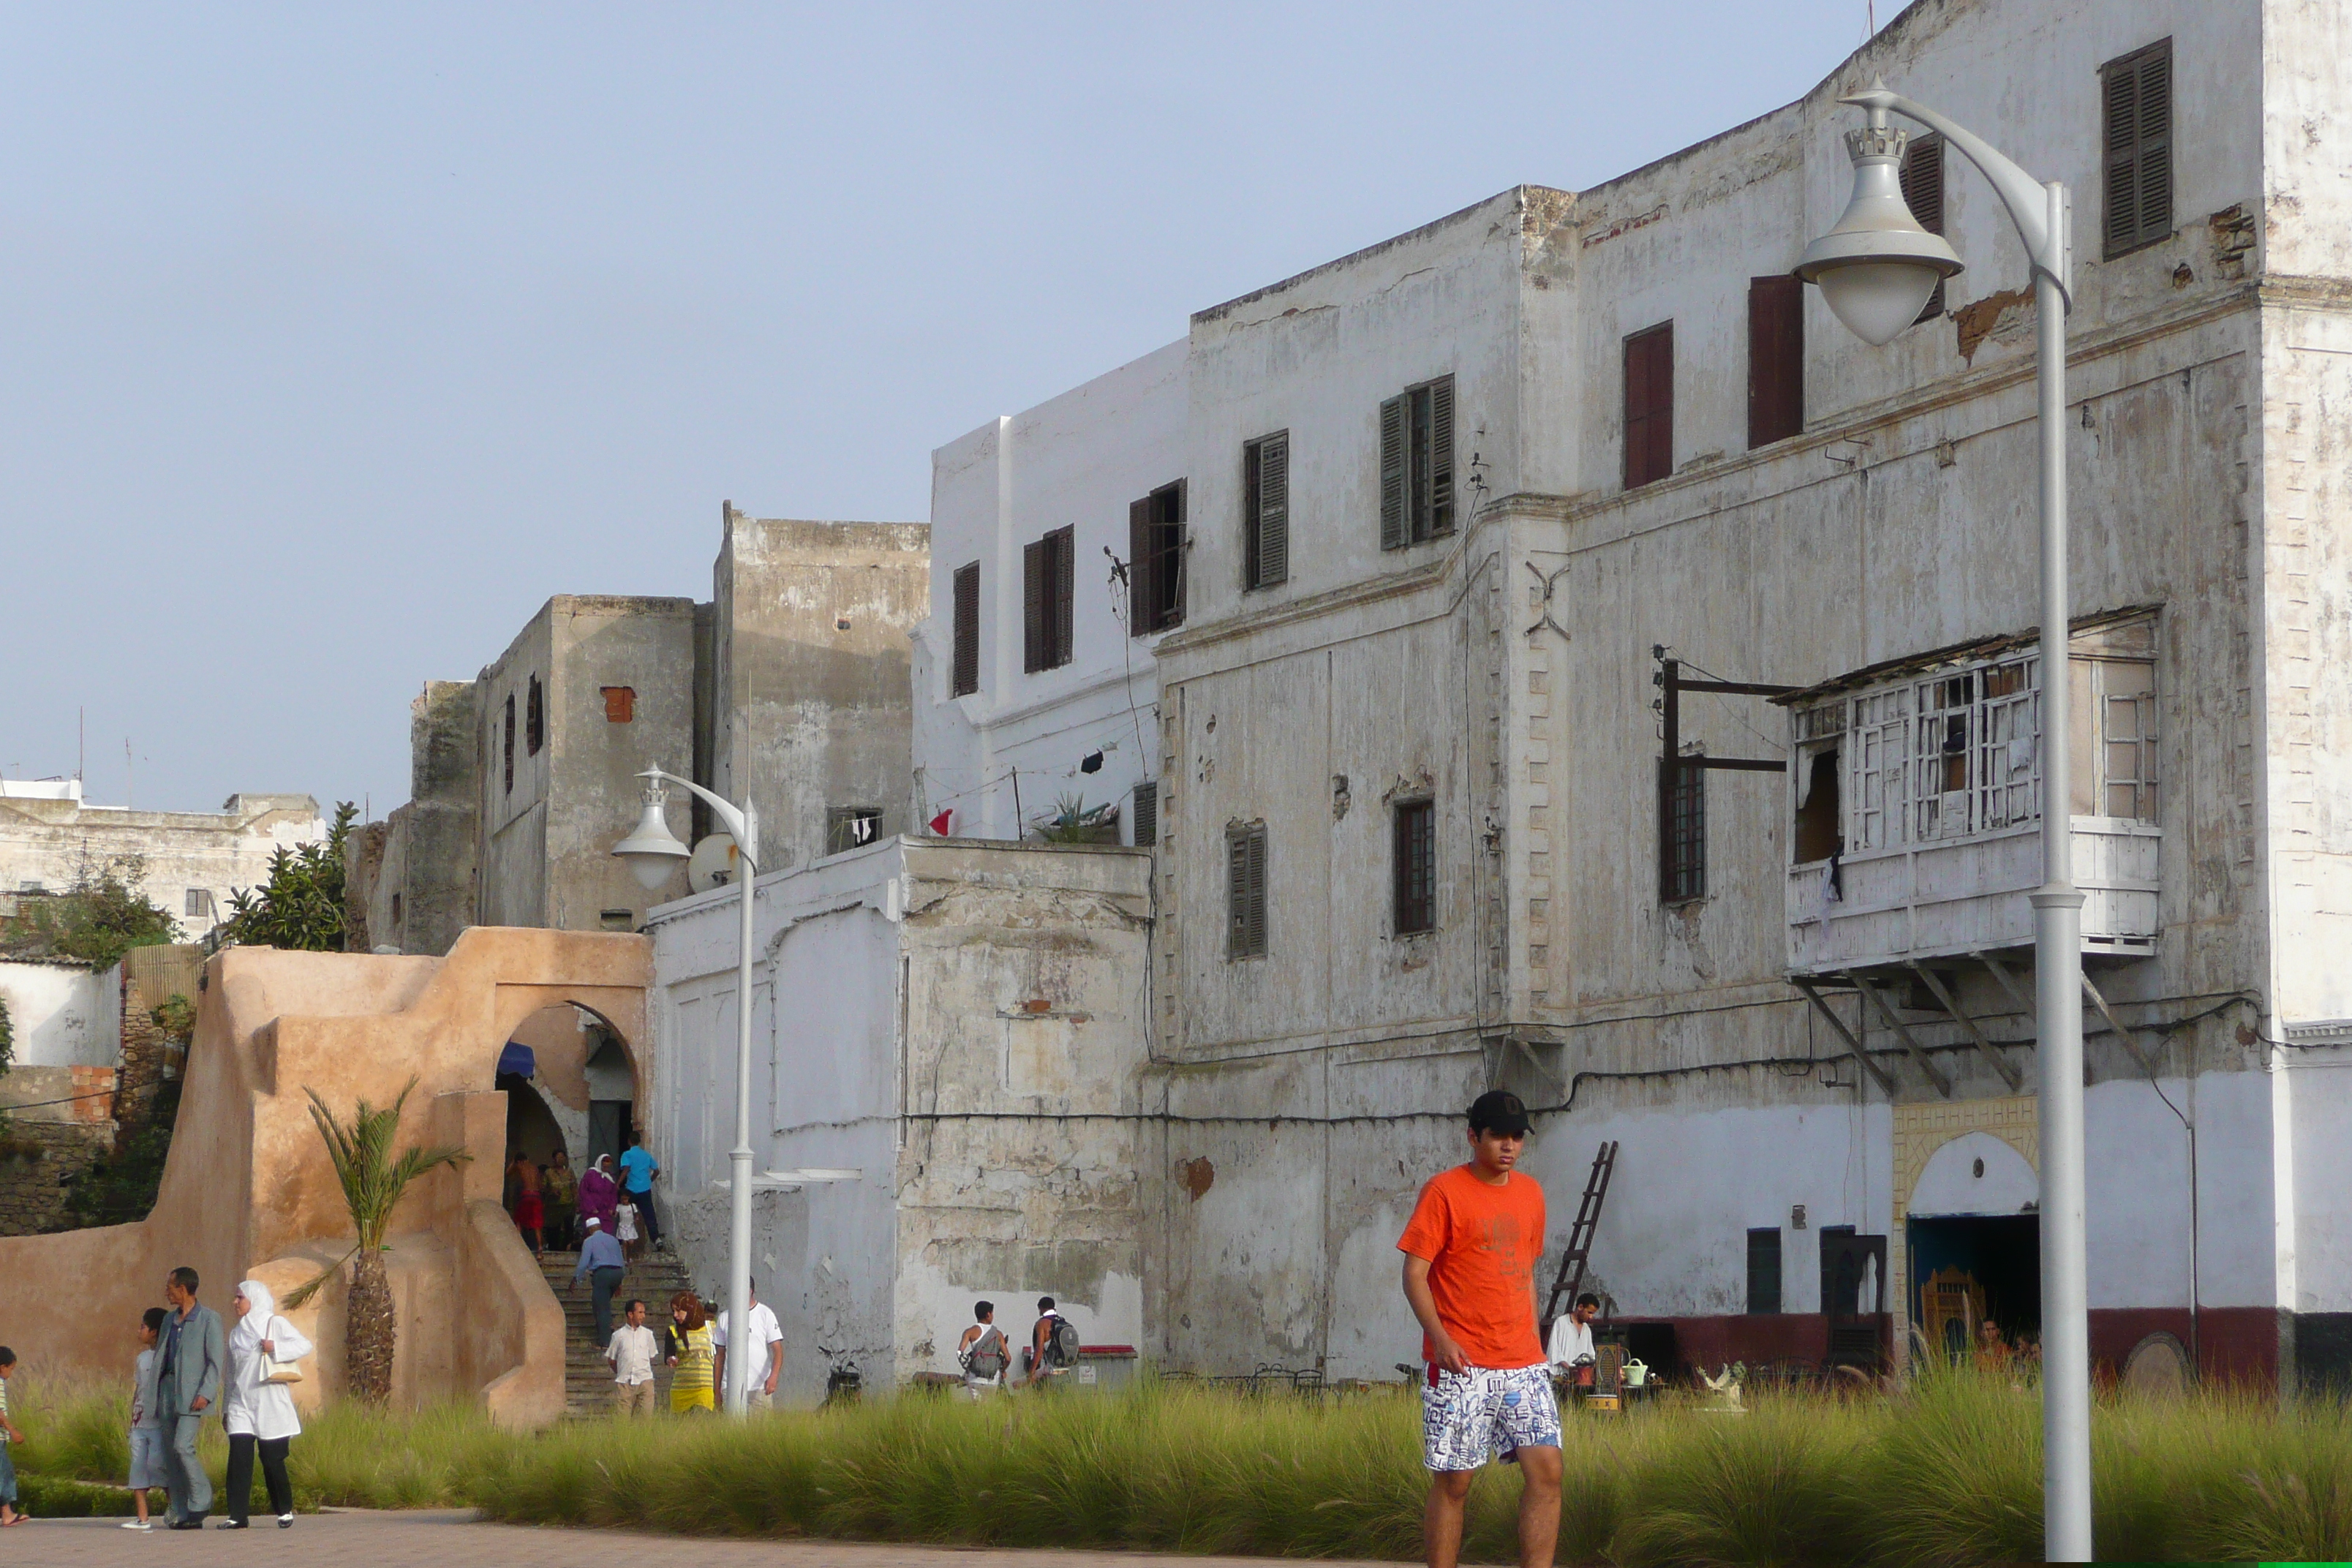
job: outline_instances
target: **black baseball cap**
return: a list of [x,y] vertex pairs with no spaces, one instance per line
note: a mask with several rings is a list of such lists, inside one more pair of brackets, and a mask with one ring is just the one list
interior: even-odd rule
[[1518,1097],[1506,1090],[1495,1089],[1480,1095],[1468,1109],[1468,1125],[1472,1132],[1491,1131],[1502,1136],[1525,1136],[1530,1129],[1530,1120],[1526,1108]]

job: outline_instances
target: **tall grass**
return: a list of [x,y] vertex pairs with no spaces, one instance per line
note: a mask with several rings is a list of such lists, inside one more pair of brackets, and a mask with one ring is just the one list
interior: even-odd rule
[[[504,1521],[635,1527],[688,1535],[836,1537],[1019,1547],[1090,1546],[1305,1557],[1418,1558],[1423,1493],[1417,1400],[1395,1394],[1264,1401],[1150,1382],[1118,1396],[881,1400],[735,1426],[704,1418],[571,1425],[539,1436],[508,1434],[457,1405],[403,1415],[341,1406],[316,1417],[292,1448],[290,1468],[301,1505],[472,1506]],[[1758,1397],[1744,1415],[1669,1400],[1620,1417],[1570,1417],[1559,1554],[1567,1564],[1852,1563],[1920,1568],[2038,1558],[2041,1541],[2039,1408],[2035,1392],[1965,1372],[1920,1377],[1893,1397]],[[2150,1560],[2352,1560],[2352,1415],[2341,1407],[2221,1393],[2165,1402],[2103,1398],[2095,1415],[2095,1539],[2102,1556]],[[127,1459],[121,1390],[16,1380],[11,1400],[32,1441],[16,1451],[35,1509],[102,1508],[106,1496],[75,1482],[119,1483]],[[1465,1558],[1508,1562],[1515,1554],[1517,1472],[1497,1466],[1472,1489]],[[217,1479],[226,1447],[209,1428],[205,1454]]]

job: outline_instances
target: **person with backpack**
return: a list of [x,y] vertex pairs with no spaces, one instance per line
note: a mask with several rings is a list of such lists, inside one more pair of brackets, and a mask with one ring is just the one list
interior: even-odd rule
[[1081,1346],[1078,1332],[1074,1323],[1057,1311],[1054,1297],[1045,1296],[1038,1300],[1039,1317],[1033,1327],[1032,1342],[1027,1353],[1028,1366],[1027,1383],[1033,1386],[1043,1384],[1048,1377],[1066,1374],[1078,1364]]
[[982,1400],[988,1389],[1001,1387],[1010,1363],[1010,1345],[1002,1331],[993,1325],[993,1302],[981,1300],[974,1307],[975,1322],[965,1330],[958,1345],[958,1359],[964,1373],[964,1386],[975,1401]]

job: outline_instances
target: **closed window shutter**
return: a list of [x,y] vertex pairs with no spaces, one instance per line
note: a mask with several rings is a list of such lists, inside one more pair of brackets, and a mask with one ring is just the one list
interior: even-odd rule
[[1051,608],[1051,641],[1049,667],[1058,667],[1069,663],[1074,654],[1074,611],[1075,546],[1074,529],[1066,527],[1046,536],[1053,556],[1053,595]]
[[1024,546],[1024,672],[1034,672],[1049,667],[1048,608],[1051,599],[1052,549],[1050,540],[1038,540]]
[[1129,516],[1129,594],[1128,620],[1130,636],[1141,636],[1157,629],[1159,596],[1154,582],[1160,553],[1159,542],[1153,521],[1153,500],[1148,497],[1130,502]]
[[1384,401],[1380,407],[1381,542],[1383,550],[1403,548],[1410,541],[1408,506],[1407,398],[1402,395]]
[[1669,321],[1627,337],[1623,346],[1624,409],[1623,486],[1630,489],[1669,476],[1673,470],[1673,325]]
[[1181,626],[1185,616],[1187,590],[1186,540],[1188,489],[1186,481],[1180,479],[1175,487],[1173,524],[1169,531],[1165,552],[1160,558],[1155,587],[1168,609],[1162,622],[1163,626]]
[[1748,445],[1751,449],[1802,433],[1802,284],[1795,276],[1784,274],[1751,279],[1748,302]]
[[978,691],[979,650],[979,563],[975,562],[958,568],[953,574],[952,608],[952,695],[961,696]]
[[1131,840],[1134,847],[1150,847],[1156,845],[1158,838],[1157,824],[1158,789],[1156,781],[1147,780],[1138,784],[1132,792]]
[[1246,931],[1249,953],[1262,956],[1267,950],[1266,914],[1266,838],[1265,826],[1260,824],[1253,826],[1247,837],[1248,852],[1248,896],[1246,914]]
[[1258,575],[1255,586],[1273,586],[1287,580],[1287,437],[1285,433],[1266,437],[1259,444],[1258,518],[1257,541]]
[[1228,829],[1229,910],[1229,959],[1241,959],[1263,955],[1266,949],[1265,913],[1265,830],[1262,822]]
[[1433,536],[1450,533],[1454,526],[1454,383],[1450,375],[1430,384],[1431,436],[1431,510],[1430,531]]
[[[1932,134],[1911,140],[1898,177],[1901,194],[1916,221],[1930,234],[1944,235],[1944,144],[1941,137]],[[1915,323],[1942,315],[1946,308],[1946,280],[1940,279]]]
[[2105,119],[2104,240],[2105,254],[2111,257],[2169,237],[2172,218],[2170,150],[2170,39],[2167,39],[2103,67]]

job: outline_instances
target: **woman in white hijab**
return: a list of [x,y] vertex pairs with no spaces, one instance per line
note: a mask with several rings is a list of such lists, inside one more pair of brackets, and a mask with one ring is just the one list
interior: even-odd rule
[[217,1529],[247,1529],[254,1464],[257,1448],[271,1507],[282,1530],[293,1525],[293,1503],[286,1460],[291,1438],[301,1431],[289,1384],[269,1380],[311,1352],[314,1346],[284,1318],[276,1314],[273,1292],[259,1281],[247,1280],[238,1286],[234,1304],[236,1321],[227,1341],[229,1366],[223,1396],[224,1424],[230,1444],[225,1500],[228,1514]]

